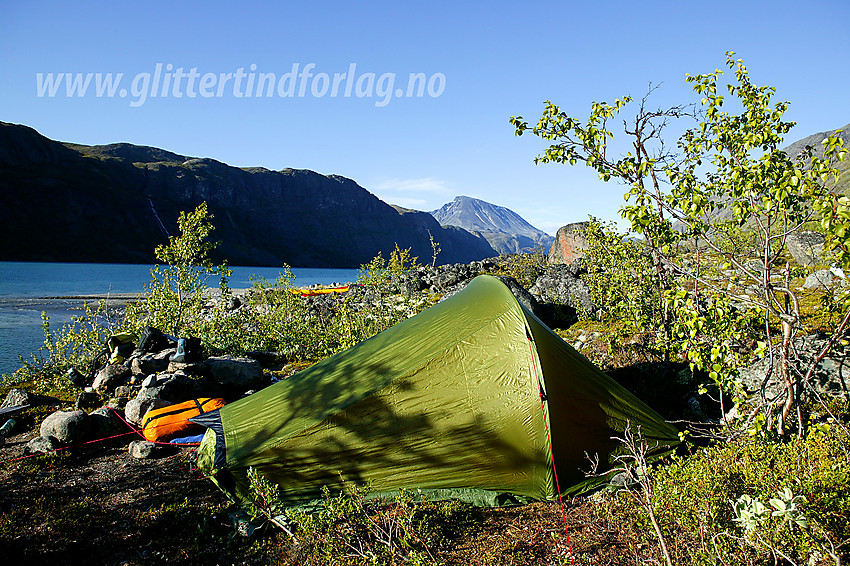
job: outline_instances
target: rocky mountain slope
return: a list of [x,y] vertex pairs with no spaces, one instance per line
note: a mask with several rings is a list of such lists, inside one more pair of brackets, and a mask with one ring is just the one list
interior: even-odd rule
[[554,240],[551,236],[534,227],[510,209],[488,203],[482,200],[464,196],[458,196],[451,202],[431,213],[442,226],[455,226],[480,235],[488,241],[492,247],[500,253],[515,253],[526,250],[532,250],[540,246],[548,250]]
[[[785,150],[788,155],[793,158],[800,154],[807,145],[813,146],[818,154],[822,154],[822,140],[828,136],[836,132],[836,130],[829,130],[831,131],[821,132],[808,136],[789,145]],[[850,196],[850,157],[841,162],[834,164],[839,171],[839,178],[834,187],[837,191],[846,195]],[[838,130],[838,136],[842,141],[845,148],[850,148],[850,124],[849,124]]]
[[217,259],[225,258],[233,265],[277,266],[284,263],[299,267],[357,267],[381,252],[386,257],[396,244],[425,260],[433,255],[429,233],[442,247],[437,263],[465,262],[498,255],[483,237],[461,230],[443,228],[428,215],[401,213],[348,178],[294,169],[237,168],[211,159],[184,156],[156,148],[122,143],[98,146],[88,146],[52,141],[29,127],[0,122],[0,260],[153,263],[152,249],[177,232],[176,221],[179,211],[190,210],[204,200],[215,217],[214,239],[222,241]]

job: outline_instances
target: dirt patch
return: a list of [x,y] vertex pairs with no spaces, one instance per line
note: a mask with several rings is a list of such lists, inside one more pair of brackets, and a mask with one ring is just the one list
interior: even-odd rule
[[[139,461],[128,454],[127,445],[135,435],[65,449],[53,454],[18,460],[33,432],[12,437],[0,450],[0,542],[7,564],[43,563],[62,564],[144,565],[149,564],[281,564],[288,539],[281,531],[267,530],[249,539],[236,535],[227,515],[233,508],[222,493],[193,466],[193,449],[166,447],[158,458]],[[513,508],[472,508],[468,518],[469,526],[456,539],[449,541],[435,556],[442,564],[470,566],[485,565],[530,566],[544,564],[570,564],[570,546],[576,564],[631,564],[634,553],[615,531],[593,516],[592,499],[580,498],[564,502],[569,545],[559,502],[544,502]]]

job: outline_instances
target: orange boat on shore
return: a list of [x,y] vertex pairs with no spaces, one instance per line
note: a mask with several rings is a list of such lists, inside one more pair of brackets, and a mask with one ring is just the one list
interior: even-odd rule
[[310,288],[298,289],[289,289],[293,293],[303,297],[337,293],[344,293],[348,291],[350,286],[346,284],[345,286],[333,287]]

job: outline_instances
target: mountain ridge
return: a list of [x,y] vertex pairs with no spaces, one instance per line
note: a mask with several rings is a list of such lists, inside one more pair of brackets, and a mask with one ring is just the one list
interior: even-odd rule
[[290,168],[273,171],[259,167],[238,168],[212,159],[185,156],[157,148],[123,143],[92,146],[50,140],[27,126],[0,122],[0,221],[6,229],[0,232],[0,260],[153,263],[153,249],[177,232],[176,221],[179,211],[190,210],[204,200],[215,217],[213,239],[222,241],[216,257],[236,265],[318,267],[359,267],[379,253],[388,255],[397,245],[420,257],[432,257],[431,236],[442,245],[438,263],[459,263],[498,255],[482,237],[467,232],[443,229],[435,219],[402,214],[349,178]]

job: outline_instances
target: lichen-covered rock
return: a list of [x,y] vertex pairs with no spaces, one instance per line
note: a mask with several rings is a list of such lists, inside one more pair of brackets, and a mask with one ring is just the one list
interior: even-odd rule
[[139,440],[135,440],[130,443],[128,447],[128,451],[133,458],[142,459],[146,459],[152,457],[158,449],[158,445],[152,442]]
[[555,241],[552,245],[547,260],[549,264],[569,264],[579,258],[583,258],[589,246],[583,231],[588,227],[589,222],[579,222],[565,225],[558,230],[556,234]]
[[105,393],[128,381],[132,374],[129,368],[122,364],[109,364],[97,372],[94,382],[92,386],[95,391],[99,393]]
[[[850,361],[846,352],[839,348],[834,348],[831,352],[824,356],[814,369],[810,380],[805,386],[815,389],[821,396],[843,397],[850,388]],[[772,367],[770,378],[765,385],[765,393],[769,398],[780,394],[785,388],[780,375],[777,362],[771,365],[767,358],[759,358],[740,370],[739,376],[744,386],[748,391],[759,393],[767,376],[768,369]],[[799,354],[801,360],[815,360],[827,343],[825,336],[809,335],[794,340],[794,348]],[[808,367],[797,367],[801,374],[805,374]]]
[[61,447],[59,441],[52,437],[39,436],[29,441],[24,449],[24,455],[35,454],[41,454],[53,451]]
[[592,299],[589,287],[582,279],[575,275],[575,271],[572,265],[558,265],[550,267],[542,274],[538,278],[530,290],[531,294],[537,298],[541,303],[561,305],[567,305],[577,310],[582,310],[588,313],[595,313],[597,307]]
[[810,231],[802,231],[789,234],[786,240],[786,245],[791,255],[800,265],[807,266],[812,266],[822,263],[823,248],[825,240],[824,236],[816,232]]
[[0,404],[0,408],[16,406],[31,405],[36,404],[37,400],[37,396],[22,389],[16,389],[18,388],[9,390],[9,391],[4,401]]
[[40,435],[44,437],[52,437],[62,444],[68,444],[81,441],[84,439],[89,430],[89,424],[88,415],[84,412],[79,410],[71,411],[60,411],[53,412],[42,423],[40,429]]
[[803,289],[822,289],[828,286],[833,282],[834,276],[830,270],[826,269],[818,270],[808,275],[803,284]]

